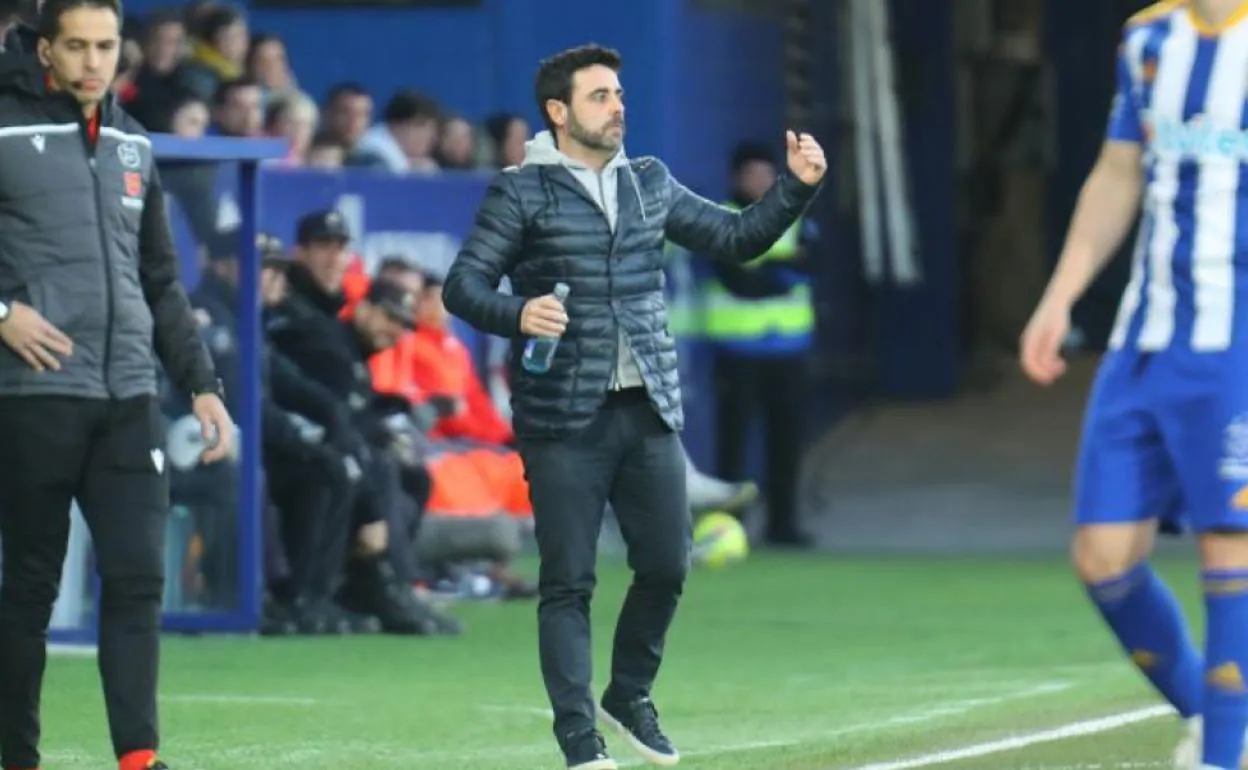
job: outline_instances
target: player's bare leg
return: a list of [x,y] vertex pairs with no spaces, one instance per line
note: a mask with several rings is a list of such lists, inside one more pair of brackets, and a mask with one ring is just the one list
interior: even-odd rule
[[1084,525],[1077,529],[1072,541],[1071,558],[1077,575],[1087,585],[1093,585],[1120,578],[1151,555],[1156,539],[1157,523],[1154,519],[1142,522],[1132,523]]

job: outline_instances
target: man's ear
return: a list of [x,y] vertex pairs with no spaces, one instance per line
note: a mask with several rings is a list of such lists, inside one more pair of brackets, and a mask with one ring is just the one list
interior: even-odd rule
[[547,114],[551,122],[557,127],[562,128],[566,125],[568,106],[560,100],[554,99],[550,99],[546,101],[545,107]]
[[45,38],[40,37],[37,42],[37,55],[40,62],[45,68],[51,66],[50,59],[50,51],[51,45],[49,41]]

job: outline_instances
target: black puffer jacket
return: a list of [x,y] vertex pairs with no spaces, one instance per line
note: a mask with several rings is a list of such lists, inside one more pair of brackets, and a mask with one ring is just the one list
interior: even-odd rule
[[[510,364],[515,432],[520,439],[558,438],[587,426],[603,402],[615,371],[622,327],[653,405],[673,431],[684,428],[675,343],[668,329],[663,289],[664,246],[667,239],[693,251],[745,262],[766,251],[803,212],[818,190],[786,174],[758,204],[741,212],[730,211],[696,195],[673,178],[664,163],[651,157],[628,161],[618,170],[618,220],[613,234],[601,206],[565,165],[527,164],[502,172],[489,188],[472,231],[449,272],[443,291],[447,309],[483,332],[512,339]],[[519,318],[526,299],[551,293],[557,281],[569,284],[569,324],[549,372],[536,376],[519,365],[525,341],[519,332]],[[510,277],[513,296],[497,292],[502,277]]]

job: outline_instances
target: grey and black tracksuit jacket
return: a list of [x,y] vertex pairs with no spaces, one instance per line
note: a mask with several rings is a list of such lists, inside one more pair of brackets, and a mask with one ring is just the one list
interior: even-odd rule
[[93,141],[79,106],[70,96],[47,91],[42,71],[31,56],[0,58],[0,301],[27,303],[73,340],[75,349],[60,371],[37,373],[7,346],[0,345],[0,396],[65,396],[98,399],[122,399],[157,394],[158,365],[162,363],[176,387],[187,394],[217,390],[217,380],[209,354],[201,340],[188,298],[178,279],[178,264],[150,142],[141,126],[110,100],[102,106],[98,135]]

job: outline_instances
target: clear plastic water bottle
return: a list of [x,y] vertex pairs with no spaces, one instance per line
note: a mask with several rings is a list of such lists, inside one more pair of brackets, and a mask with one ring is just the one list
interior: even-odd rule
[[[521,363],[526,371],[536,374],[542,374],[550,370],[560,337],[531,337],[526,344]],[[567,284],[561,282],[556,284],[553,294],[561,303],[565,301],[571,290]]]

